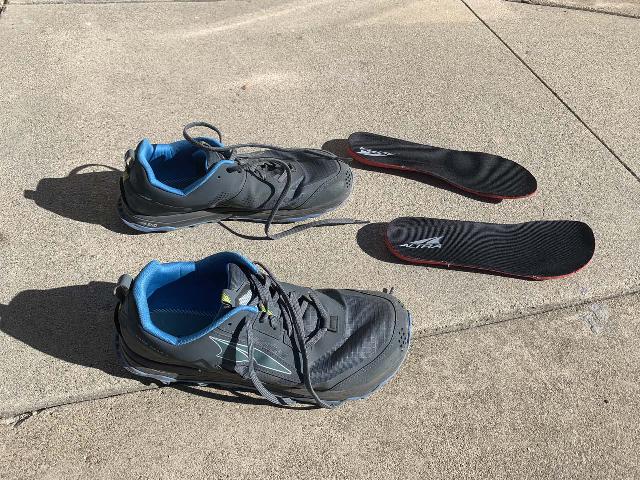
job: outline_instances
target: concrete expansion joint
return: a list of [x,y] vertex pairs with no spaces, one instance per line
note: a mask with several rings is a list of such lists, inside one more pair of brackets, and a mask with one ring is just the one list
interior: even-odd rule
[[563,100],[557,92],[516,52],[474,9],[468,4],[466,0],[460,0],[463,5],[504,45],[516,59],[520,61],[553,96],[577,119],[606,150],[640,183],[640,175],[637,173],[624,161],[620,157],[578,114],[567,102]]
[[40,412],[38,411],[33,411],[31,412],[27,412],[16,415],[12,417],[4,418],[0,421],[3,425],[14,428],[17,428],[23,423],[34,415]]
[[585,12],[595,13],[621,17],[639,19],[638,15],[615,11],[608,11],[598,7],[590,8],[587,6],[583,6],[572,4],[561,3],[555,4],[532,0],[505,0],[516,3],[523,3],[531,5],[555,8],[560,8],[568,10],[584,11]]
[[596,298],[592,298],[582,301],[553,305],[530,311],[518,313],[507,317],[485,318],[480,319],[476,322],[465,325],[454,326],[437,330],[429,330],[413,333],[413,339],[416,340],[441,335],[462,332],[474,328],[478,328],[487,327],[501,323],[524,319],[553,312],[558,312],[577,308],[587,306],[589,311],[579,316],[586,322],[594,334],[600,333],[609,319],[609,309],[605,302],[634,296],[640,294],[640,287],[638,287],[631,291]]

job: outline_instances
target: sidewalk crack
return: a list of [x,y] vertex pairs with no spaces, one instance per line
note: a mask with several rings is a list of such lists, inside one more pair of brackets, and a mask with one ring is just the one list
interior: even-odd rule
[[466,0],[460,0],[467,8],[493,35],[520,61],[556,98],[598,141],[602,145],[608,150],[611,155],[640,183],[640,176],[624,161],[620,157],[574,110],[567,102],[563,100],[555,90],[538,74],[527,63],[513,48],[506,43],[494,29],[472,9]]
[[640,295],[640,287],[629,291],[599,296],[591,298],[546,305],[541,308],[535,308],[535,310],[515,312],[513,314],[503,317],[487,317],[481,318],[470,324],[460,325],[454,325],[450,327],[422,330],[414,334],[412,338],[416,340],[442,335],[453,334],[479,328],[485,328],[508,322],[516,321],[557,312],[566,311],[580,308],[586,305],[590,308],[594,305],[598,305],[597,309],[602,309],[605,303]]
[[632,13],[628,13],[617,11],[608,11],[597,5],[584,5],[560,3],[555,3],[547,1],[533,0],[505,0],[516,3],[522,3],[530,5],[571,10],[615,16],[636,19],[640,18],[640,15]]

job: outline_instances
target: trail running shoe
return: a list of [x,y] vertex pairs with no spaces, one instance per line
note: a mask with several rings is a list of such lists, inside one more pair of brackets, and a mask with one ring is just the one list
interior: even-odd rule
[[279,282],[264,265],[252,262],[237,253],[223,252],[196,262],[166,263],[150,262],[133,281],[127,274],[122,276],[115,290],[119,302],[115,314],[118,353],[125,368],[136,375],[166,383],[187,382],[216,385],[224,388],[257,391],[266,399],[278,405],[292,404],[298,401],[329,408],[348,400],[366,398],[392,378],[407,355],[411,325],[409,313],[393,295],[381,292],[330,289],[316,290]]
[[[135,150],[128,151],[125,157],[126,168],[121,180],[121,195],[117,205],[120,216],[129,227],[145,232],[171,231],[179,228],[226,220],[241,220],[265,223],[265,235],[273,239],[311,227],[364,222],[345,219],[317,221],[277,234],[269,234],[271,223],[288,223],[311,219],[336,208],[347,199],[352,189],[353,177],[350,167],[330,152],[313,149],[291,149],[259,144],[246,144],[223,146],[221,133],[215,126],[202,122],[192,122],[183,130],[184,140],[168,144],[152,144],[146,139],[141,141]],[[217,133],[220,140],[200,137],[194,139],[188,132],[195,127],[205,127]],[[263,150],[240,154],[236,151],[243,148],[259,148]]]

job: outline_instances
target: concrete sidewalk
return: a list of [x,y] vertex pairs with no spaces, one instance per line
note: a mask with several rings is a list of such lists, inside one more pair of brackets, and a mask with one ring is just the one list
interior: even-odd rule
[[[133,419],[109,417],[111,411],[134,416],[137,402],[147,402],[160,412],[223,408],[237,413],[236,428],[256,427],[249,411],[288,420],[302,449],[315,424],[347,431],[389,447],[379,425],[387,425],[401,441],[411,431],[413,463],[400,455],[407,473],[430,468],[442,475],[454,472],[444,452],[455,441],[434,436],[387,410],[392,425],[370,407],[348,407],[344,412],[360,411],[359,423],[346,428],[347,413],[285,413],[260,406],[229,404],[166,390],[98,399],[150,388],[127,376],[116,362],[112,346],[112,283],[124,272],[135,273],[153,257],[163,261],[197,259],[221,250],[237,250],[268,265],[282,279],[305,285],[380,289],[391,286],[413,314],[418,342],[409,366],[390,390],[384,405],[411,405],[421,419],[433,412],[419,402],[418,366],[425,357],[446,375],[457,376],[457,367],[443,364],[472,347],[474,336],[516,328],[509,324],[440,336],[479,325],[510,321],[521,326],[540,313],[549,321],[563,321],[570,306],[600,315],[609,298],[622,302],[629,322],[640,290],[640,184],[638,98],[640,31],[637,19],[488,0],[393,1],[277,0],[201,2],[49,4],[39,1],[9,5],[0,17],[0,45],[5,54],[0,65],[0,254],[0,376],[0,417],[10,418],[60,405],[89,402],[60,409],[95,430],[111,419],[115,430],[111,445]],[[255,141],[315,148],[361,129],[441,146],[497,153],[525,165],[538,179],[539,191],[532,199],[487,203],[424,179],[358,169],[352,199],[332,216],[368,219],[373,224],[312,230],[275,242],[246,241],[215,225],[160,235],[134,235],[121,224],[114,209],[122,153],[145,136],[158,143],[178,138],[184,123],[199,118],[219,125],[230,142]],[[541,219],[575,219],[587,222],[595,231],[597,248],[593,262],[580,273],[562,280],[539,282],[397,263],[386,251],[380,236],[384,223],[403,214],[507,223]],[[552,411],[536,412],[532,402],[521,409],[522,418],[546,414],[538,441],[562,444],[566,455],[570,441],[594,442],[596,427],[583,424],[585,435],[576,437],[568,427],[554,429]],[[41,423],[39,415],[4,433],[6,455],[30,455],[26,441],[48,428],[63,432],[65,423]],[[467,391],[467,400],[487,416],[467,417],[468,428],[479,440],[486,432],[482,424],[506,413],[504,400]],[[607,439],[617,439],[625,473],[638,466],[612,428],[625,423],[626,410],[603,412]],[[615,387],[628,396],[638,385],[626,360],[638,357],[631,342],[622,353],[611,347],[611,365],[632,373]],[[515,361],[503,373],[503,392],[529,388]],[[519,336],[531,335],[531,349],[564,348],[558,341],[523,330]],[[515,451],[496,450],[486,471],[509,467],[499,457]],[[106,453],[96,474],[124,468]],[[565,336],[579,356],[582,330],[568,329]],[[456,431],[455,418],[466,413],[454,406],[441,432]],[[53,472],[54,445],[44,444],[48,472]],[[89,430],[82,430],[76,448],[90,448]],[[321,452],[303,467],[323,471]],[[625,342],[629,332],[613,329],[612,342]],[[232,225],[242,232],[260,233],[260,225]],[[429,349],[447,337],[452,342],[432,356]],[[553,408],[572,409],[569,399],[559,396]],[[551,474],[552,463],[537,464],[535,474]],[[567,381],[574,381],[584,363],[574,363]],[[556,374],[550,358],[541,384]],[[445,388],[433,369],[424,371],[435,377],[432,388]],[[340,467],[354,475],[366,472],[346,463]],[[486,349],[507,348],[497,340],[487,340]],[[70,449],[58,468],[77,460]],[[619,455],[603,442],[599,455]],[[584,395],[596,395],[595,387],[583,384]],[[380,455],[369,442],[363,455]],[[139,434],[153,427],[142,417]],[[442,455],[442,465],[423,463]],[[626,409],[633,404],[630,397],[620,403]],[[595,472],[595,459],[583,471]],[[458,473],[473,474],[460,463]],[[278,468],[253,462],[253,468]],[[467,369],[480,368],[469,359]]]
[[623,16],[635,18],[640,18],[640,0],[507,0],[509,1],[525,3],[547,7],[555,7],[567,9],[581,10],[586,11],[600,13],[604,13],[616,16]]
[[0,466],[5,480],[30,478],[101,479],[126,478],[189,479],[224,478],[482,478],[490,479],[513,478],[637,478],[640,473],[637,445],[640,440],[640,393],[638,295],[588,308],[570,309],[502,324],[420,339],[414,343],[408,362],[395,380],[368,401],[355,402],[332,412],[314,409],[294,412],[266,405],[255,397],[236,396],[212,389],[162,389],[46,410],[13,427],[0,428]]

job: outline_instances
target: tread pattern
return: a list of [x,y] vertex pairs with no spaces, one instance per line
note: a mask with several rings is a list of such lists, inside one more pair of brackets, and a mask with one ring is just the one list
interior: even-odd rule
[[595,252],[595,239],[591,228],[584,223],[576,221],[538,221],[515,224],[497,224],[414,217],[403,217],[393,221],[387,226],[386,237],[387,246],[394,255],[410,263],[443,265],[483,270],[514,276],[536,279],[560,278],[576,272],[588,264]]
[[410,142],[399,139],[363,132],[357,132],[349,136],[349,154],[357,161],[375,167],[408,171],[425,174],[442,180],[458,188],[476,195],[495,199],[518,198],[532,195],[537,190],[537,182],[534,176],[524,167],[508,159],[495,155],[479,152],[458,151]]

